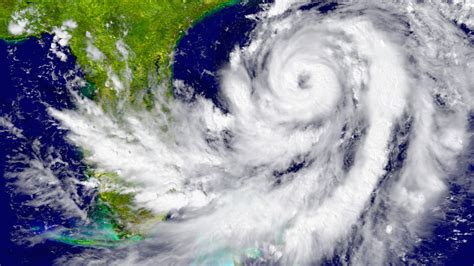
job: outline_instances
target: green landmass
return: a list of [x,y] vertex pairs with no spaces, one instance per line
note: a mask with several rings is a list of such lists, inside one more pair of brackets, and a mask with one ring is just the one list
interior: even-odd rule
[[[156,85],[161,84],[169,97],[172,74],[172,53],[178,41],[188,28],[206,16],[228,5],[236,4],[239,0],[75,0],[0,0],[0,39],[13,42],[20,41],[32,36],[39,37],[45,33],[54,33],[58,36],[63,35],[64,46],[68,46],[86,75],[86,84],[80,90],[83,95],[98,102],[108,111],[114,111],[119,102],[129,104],[136,108],[153,108]],[[88,216],[93,222],[84,227],[68,229],[53,237],[54,240],[73,245],[110,247],[125,243],[133,243],[143,238],[144,232],[149,225],[166,219],[166,214],[157,214],[147,209],[138,207],[134,201],[133,184],[128,184],[113,173],[98,173],[92,168],[85,173],[99,182],[98,195],[95,203]],[[55,45],[62,45],[60,40],[56,40]]]
[[66,228],[52,234],[47,235],[50,239],[67,244],[79,246],[100,247],[116,247],[134,243],[143,239],[152,225],[166,220],[167,214],[157,214],[149,209],[137,206],[135,202],[135,195],[132,191],[135,185],[125,181],[119,177],[116,173],[108,172],[97,172],[93,168],[89,168],[86,172],[90,179],[94,179],[98,181],[99,185],[99,192],[92,209],[89,211],[88,216],[91,222],[87,224],[73,228]]
[[115,226],[118,232],[126,232],[136,234],[141,234],[147,223],[165,220],[166,214],[155,214],[150,210],[136,205],[134,201],[135,197],[135,192],[130,191],[135,185],[124,181],[115,173],[111,173],[107,172],[103,173],[94,172],[94,177],[98,180],[100,185],[99,190],[98,205],[103,205],[102,209],[95,212],[96,213],[105,213],[110,212],[113,216],[111,220],[116,221]]
[[[124,99],[138,107],[144,105],[148,108],[153,107],[153,86],[163,81],[168,82],[172,75],[171,70],[172,52],[181,35],[194,23],[206,15],[227,5],[236,4],[237,0],[128,0],[1,0],[0,5],[0,16],[2,24],[0,28],[0,38],[9,40],[31,36],[39,36],[43,33],[53,33],[54,29],[62,26],[64,22],[70,20],[74,21],[78,25],[73,29],[66,29],[72,37],[68,44],[77,61],[83,69],[90,84],[89,88],[97,89],[97,95],[96,99],[109,108],[113,108],[117,103],[119,99]],[[9,25],[23,19],[27,21],[26,29],[23,33],[12,34],[8,29]],[[117,92],[113,80],[114,75],[126,89]],[[91,51],[100,51],[100,55],[95,58],[91,57]],[[126,54],[120,51],[119,46],[126,49]]]

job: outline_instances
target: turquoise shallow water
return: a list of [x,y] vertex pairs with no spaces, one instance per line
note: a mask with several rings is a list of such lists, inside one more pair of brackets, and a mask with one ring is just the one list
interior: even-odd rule
[[[56,260],[65,256],[75,256],[94,249],[75,246],[48,240],[29,246],[21,240],[62,226],[73,228],[83,224],[84,220],[75,215],[65,216],[60,209],[49,206],[33,207],[27,204],[50,189],[47,184],[22,193],[15,193],[14,180],[7,175],[29,167],[28,160],[37,159],[55,175],[60,182],[54,186],[64,187],[67,192],[58,196],[73,198],[73,202],[83,210],[91,206],[95,192],[79,185],[71,185],[71,180],[83,180],[85,167],[80,151],[65,139],[67,132],[45,110],[50,106],[60,109],[74,109],[74,104],[66,86],[67,79],[63,75],[70,70],[76,75],[83,76],[72,59],[65,63],[47,56],[52,36],[45,34],[41,40],[32,38],[18,44],[9,44],[0,41],[0,114],[4,120],[0,126],[0,172],[3,177],[0,181],[0,212],[3,216],[0,232],[1,239],[5,239],[0,250],[0,265],[50,265]],[[248,43],[251,31],[256,23],[243,17],[255,13],[259,7],[249,5],[229,7],[207,18],[190,30],[178,46],[174,69],[175,78],[183,80],[192,85],[195,90],[191,98],[183,98],[179,91],[175,91],[175,97],[179,100],[192,102],[202,96],[209,98],[221,109],[226,110],[226,103],[219,95],[219,84],[218,75],[203,75],[204,69],[215,74],[228,59],[228,55],[235,45],[242,46]],[[449,192],[453,199],[445,199],[446,216],[435,223],[432,237],[421,240],[421,244],[408,253],[408,257],[421,262],[436,256],[439,262],[452,265],[469,264],[474,261],[473,246],[473,201],[472,187],[474,148],[471,140],[467,154],[460,165],[461,171],[450,179]],[[234,263],[234,256],[225,250],[196,259],[195,265],[209,264],[230,265]],[[352,249],[356,249],[358,241],[356,227],[350,247],[337,249],[333,257],[326,258],[323,263],[329,265],[350,259]],[[398,152],[392,155],[387,171],[396,171],[404,164],[404,151],[409,142],[398,141]],[[300,171],[311,163],[302,160],[274,173],[275,178]],[[453,230],[465,233],[465,237],[454,239]],[[469,117],[470,132],[474,131],[474,114]],[[304,9],[320,8],[315,2]],[[473,32],[460,25],[469,37]],[[337,7],[332,6],[326,10],[337,11]],[[57,79],[50,78],[52,72],[56,73]],[[100,257],[110,254],[101,250]],[[77,192],[78,197],[74,197],[72,192]],[[351,159],[348,155],[348,168]],[[154,252],[160,252],[158,247]]]

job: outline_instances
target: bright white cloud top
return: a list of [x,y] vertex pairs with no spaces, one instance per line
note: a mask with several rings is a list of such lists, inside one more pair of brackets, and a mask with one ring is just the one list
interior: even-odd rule
[[[399,259],[424,236],[429,235],[431,218],[443,214],[439,204],[446,195],[446,179],[456,171],[456,162],[469,143],[468,116],[473,107],[473,49],[460,30],[448,23],[435,6],[406,4],[386,5],[365,2],[342,5],[335,11],[324,15],[314,10],[297,11],[287,4],[278,2],[269,12],[262,14],[249,46],[234,49],[227,64],[221,71],[221,96],[229,111],[224,113],[209,100],[200,97],[192,104],[176,101],[168,105],[171,113],[128,111],[119,118],[106,114],[92,102],[81,100],[76,111],[50,111],[71,131],[70,140],[91,152],[90,158],[100,169],[116,172],[126,180],[141,185],[134,187],[137,203],[158,213],[171,212],[174,220],[154,226],[150,237],[136,247],[125,248],[124,264],[188,263],[211,264],[226,258],[241,262],[257,253],[260,261],[285,265],[303,265],[318,262],[358,242],[351,252],[350,261],[357,265],[380,264]],[[140,260],[146,252],[147,260]]]

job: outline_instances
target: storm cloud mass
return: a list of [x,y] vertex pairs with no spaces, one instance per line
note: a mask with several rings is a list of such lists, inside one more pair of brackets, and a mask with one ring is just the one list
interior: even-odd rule
[[[235,48],[229,56],[229,62],[218,71],[220,107],[209,99],[198,95],[192,102],[179,99],[170,102],[165,95],[158,94],[156,101],[158,107],[151,111],[137,111],[131,108],[117,114],[106,113],[94,102],[77,97],[77,110],[48,110],[69,132],[70,141],[90,152],[87,158],[104,171],[115,172],[127,181],[135,184],[136,203],[157,213],[169,213],[169,220],[154,224],[146,239],[136,245],[119,248],[119,252],[104,249],[85,251],[81,256],[63,258],[63,262],[79,263],[85,259],[95,263],[136,264],[144,265],[183,264],[213,265],[230,261],[248,264],[304,265],[327,262],[362,265],[380,265],[385,263],[443,261],[448,254],[416,256],[420,243],[432,237],[436,222],[451,219],[446,214],[454,202],[450,186],[457,184],[472,193],[471,174],[466,172],[472,140],[472,129],[474,53],[472,36],[465,33],[453,21],[472,27],[472,3],[443,4],[431,1],[344,1],[323,12],[318,5],[295,1],[276,1],[251,18],[257,22],[247,45]],[[193,87],[178,79],[174,88],[192,95]],[[67,209],[74,207],[66,201],[58,203]],[[166,91],[158,86],[155,91]]]

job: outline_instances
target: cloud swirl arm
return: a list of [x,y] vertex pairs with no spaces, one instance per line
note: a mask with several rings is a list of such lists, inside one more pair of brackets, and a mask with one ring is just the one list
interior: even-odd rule
[[[450,176],[458,174],[459,158],[465,153],[471,138],[468,122],[473,106],[473,44],[433,6],[426,4],[381,4],[365,2],[341,4],[327,14],[312,8],[302,9],[300,4],[290,5],[277,1],[256,16],[257,24],[247,45],[234,47],[228,61],[215,75],[219,78],[219,99],[225,108],[198,94],[194,101],[178,100],[170,103],[158,97],[157,103],[168,106],[170,113],[162,112],[160,107],[150,112],[128,111],[119,117],[105,113],[91,101],[81,99],[76,111],[61,111],[50,109],[50,113],[71,130],[70,140],[92,152],[89,159],[105,170],[116,172],[126,180],[140,185],[133,188],[137,203],[158,213],[168,213],[169,220],[152,225],[149,238],[133,247],[125,247],[122,255],[106,255],[123,263],[175,263],[218,264],[228,261],[244,263],[293,264],[305,265],[322,262],[338,254],[355,264],[381,264],[410,259],[409,254],[420,239],[431,236],[430,221],[443,215],[442,203],[449,190]],[[194,89],[184,81],[175,83],[176,88],[192,94]]]

